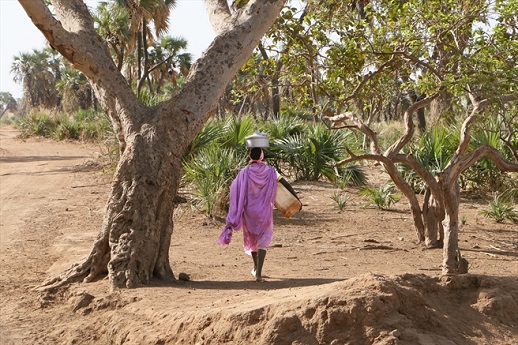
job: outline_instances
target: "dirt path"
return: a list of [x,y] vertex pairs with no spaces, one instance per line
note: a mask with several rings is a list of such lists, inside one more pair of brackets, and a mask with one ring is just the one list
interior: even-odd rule
[[[344,212],[338,212],[331,199],[336,187],[325,183],[294,183],[304,197],[304,210],[291,219],[283,219],[276,213],[274,243],[267,256],[264,271],[268,278],[266,283],[254,283],[250,277],[251,260],[243,254],[239,232],[229,247],[220,247],[215,241],[223,224],[208,222],[199,214],[185,205],[176,210],[171,259],[174,273],[187,272],[192,280],[167,287],[157,283],[145,288],[111,292],[106,280],[88,284],[77,284],[49,293],[38,293],[32,289],[47,278],[82,259],[88,252],[100,228],[110,185],[108,171],[103,171],[99,163],[100,147],[91,144],[61,143],[39,139],[20,140],[12,128],[0,127],[0,256],[1,264],[0,344],[246,344],[252,342],[265,344],[512,344],[518,335],[518,230],[513,224],[497,224],[480,216],[481,204],[463,199],[461,214],[467,221],[461,231],[461,249],[470,263],[470,275],[452,278],[440,277],[441,250],[424,250],[416,242],[408,206],[402,202],[391,212],[368,208],[354,189],[348,191],[350,198]],[[88,306],[78,303],[87,296],[93,296]]]

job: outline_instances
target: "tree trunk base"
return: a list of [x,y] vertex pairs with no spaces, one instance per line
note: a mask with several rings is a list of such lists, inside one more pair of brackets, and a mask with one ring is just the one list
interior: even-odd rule
[[107,261],[103,267],[100,263],[95,267],[93,263],[94,261],[92,255],[81,262],[74,265],[60,274],[45,281],[34,289],[37,291],[44,291],[54,289],[72,283],[81,281],[86,282],[90,282],[103,273],[107,273],[106,267]]

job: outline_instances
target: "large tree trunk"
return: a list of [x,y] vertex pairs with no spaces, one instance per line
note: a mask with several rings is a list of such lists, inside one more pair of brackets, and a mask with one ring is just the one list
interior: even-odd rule
[[135,287],[147,284],[153,277],[167,281],[174,281],[174,275],[169,263],[169,249],[173,228],[172,215],[174,198],[182,175],[181,158],[183,147],[172,147],[169,141],[160,139],[175,134],[166,120],[169,116],[169,112],[157,115],[155,109],[147,108],[140,111],[140,115],[150,122],[145,122],[126,139],[126,148],[122,154],[117,168],[101,231],[89,256],[82,262],[63,274],[44,283],[43,286],[55,286],[80,278],[90,282],[100,275],[107,272],[114,288]]
[[218,34],[210,47],[193,66],[185,84],[179,94],[155,107],[147,107],[141,104],[114,64],[106,45],[95,32],[92,19],[85,4],[79,0],[52,0],[58,21],[41,0],[19,0],[22,5],[37,27],[44,33],[50,44],[89,78],[99,101],[109,116],[120,143],[121,157],[116,172],[101,231],[89,255],[82,261],[60,275],[45,282],[43,288],[53,287],[79,280],[92,281],[107,270],[113,288],[134,287],[148,283],[153,277],[169,281],[175,280],[168,256],[173,226],[172,221],[173,203],[182,173],[181,158],[186,147],[201,129],[230,80],[252,53],[260,38],[273,23],[286,0],[252,0],[240,10],[231,15],[226,0],[206,0],[211,19]]

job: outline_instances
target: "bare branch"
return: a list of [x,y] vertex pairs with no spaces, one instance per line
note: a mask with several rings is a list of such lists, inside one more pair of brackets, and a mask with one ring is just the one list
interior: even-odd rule
[[354,125],[350,126],[345,126],[348,128],[352,128],[357,129],[366,135],[371,141],[370,147],[370,151],[372,154],[379,155],[380,151],[378,142],[376,134],[372,129],[361,121],[359,117],[358,117],[353,113],[349,112],[330,117],[324,117],[324,119],[331,121],[334,125],[343,121],[347,119],[353,122]]
[[421,242],[425,240],[424,233],[424,227],[423,220],[421,216],[421,209],[415,193],[414,192],[398,171],[397,168],[392,159],[379,154],[365,154],[357,156],[350,149],[346,147],[346,149],[350,156],[350,158],[339,161],[333,166],[339,166],[351,162],[361,160],[368,160],[381,162],[397,188],[402,192],[409,201],[412,212],[412,216],[416,230],[417,239]]
[[[495,100],[489,99],[485,99],[481,101],[477,101],[475,97],[472,93],[469,93],[469,96],[473,104],[473,108],[469,116],[465,120],[462,125],[461,130],[461,135],[459,145],[452,159],[446,168],[447,169],[454,164],[459,160],[461,156],[465,154],[469,147],[469,142],[471,138],[470,134],[471,126],[476,120],[478,113],[482,111],[485,107]],[[518,94],[511,94],[507,95],[504,95],[497,98],[500,103],[505,103],[513,101],[518,99]]]
[[398,154],[392,158],[394,162],[403,164],[407,165],[413,169],[423,180],[430,190],[435,200],[442,204],[442,199],[443,199],[438,182],[434,177],[422,164],[417,161],[413,155]]
[[415,111],[419,109],[424,107],[430,103],[440,94],[438,93],[429,96],[424,98],[418,101],[413,103],[405,112],[404,116],[405,124],[405,131],[402,135],[401,138],[392,145],[386,150],[384,155],[388,157],[392,157],[399,153],[400,150],[411,140],[414,133],[415,129],[412,116]]
[[518,172],[518,163],[509,161],[504,158],[500,152],[493,147],[488,145],[484,145],[479,147],[467,154],[462,157],[458,162],[455,169],[452,169],[452,173],[457,177],[461,173],[467,169],[477,161],[482,158],[486,157],[492,160],[500,171],[503,172],[507,171],[512,172]]

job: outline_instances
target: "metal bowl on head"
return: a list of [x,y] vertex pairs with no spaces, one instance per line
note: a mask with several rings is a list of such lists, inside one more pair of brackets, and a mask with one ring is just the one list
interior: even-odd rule
[[260,148],[265,148],[269,147],[269,138],[267,134],[256,131],[254,134],[249,136],[245,138],[245,145],[247,149],[250,149],[255,147]]

